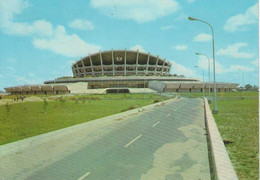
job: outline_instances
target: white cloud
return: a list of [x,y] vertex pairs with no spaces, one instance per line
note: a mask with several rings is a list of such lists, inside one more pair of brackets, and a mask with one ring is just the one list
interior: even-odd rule
[[146,52],[142,46],[140,45],[136,45],[132,47],[131,46],[130,50],[134,50],[135,51],[139,50],[139,52]]
[[69,22],[69,27],[76,29],[83,30],[94,30],[95,28],[92,22],[88,21],[89,20],[74,19],[73,21]]
[[13,22],[9,22],[4,28],[3,26],[3,31],[8,34],[14,35],[29,36],[51,36],[53,32],[52,24],[50,22],[43,20],[39,20],[35,21],[31,24],[22,22],[22,23]]
[[250,63],[256,66],[259,66],[259,60],[257,59],[253,61]]
[[174,49],[182,51],[185,50],[187,50],[188,46],[186,45],[177,45],[173,47]]
[[7,70],[12,73],[16,71],[15,70],[13,67],[9,66],[8,68],[7,66]]
[[[203,69],[206,70],[208,70],[208,59],[206,57],[202,56],[198,56],[199,60],[198,61],[197,67],[198,66]],[[212,59],[210,59],[210,66],[212,69]]]
[[102,48],[98,46],[93,44],[89,44],[84,41],[77,36],[76,34],[68,35],[67,35],[64,27],[62,26],[58,26],[56,30],[55,35],[50,38],[36,38],[32,41],[36,48],[42,49],[46,49],[56,53],[59,54],[71,57],[84,56],[90,53],[93,53],[98,51]]
[[201,42],[206,42],[211,41],[212,37],[210,34],[200,33],[202,34],[197,35],[194,39],[194,41]]
[[249,7],[244,14],[238,14],[229,18],[226,22],[224,26],[224,30],[227,31],[232,32],[240,30],[245,28],[245,26],[250,24],[254,24],[258,23],[258,4],[254,4],[256,5]]
[[[64,72],[64,70],[67,70],[68,69],[70,70],[72,65],[76,62],[75,60],[69,60],[61,66],[60,66],[61,72],[63,71]],[[80,58],[83,58],[83,57],[80,57]],[[84,56],[85,57],[85,56]]]
[[[202,56],[199,56],[199,59],[197,65],[201,68],[207,71],[208,73],[208,59]],[[221,74],[227,72],[225,68],[217,61],[215,61],[215,66],[216,74]],[[210,59],[210,69],[212,73],[213,70],[213,61],[214,60]]]
[[179,7],[179,3],[175,0],[148,0],[150,1],[144,0],[133,0],[129,1],[123,0],[112,0],[108,1],[100,0],[91,0],[91,6],[99,10],[103,13],[107,15],[111,15],[116,18],[121,19],[133,20],[139,22],[137,23],[142,23],[154,20],[161,17],[169,15],[178,11]]
[[254,68],[249,67],[241,65],[231,65],[228,70],[229,72],[233,72],[241,70],[242,71],[247,72],[254,71]]
[[187,20],[188,19],[188,15],[183,13],[181,14],[180,15],[176,17],[175,21]]
[[[79,38],[76,34],[68,35],[64,27],[60,25],[55,27],[49,22],[45,20],[37,20],[31,23],[23,22],[16,22],[12,20],[15,15],[21,14],[24,9],[29,7],[30,5],[27,0],[10,0],[6,1],[0,0],[0,27],[4,33],[13,35],[26,36],[31,36],[33,40],[32,41],[33,45],[37,48],[42,49],[46,49],[56,53],[71,57],[84,56],[89,53],[92,53],[97,51],[101,48],[96,45],[88,43]],[[91,24],[83,20],[83,24],[88,25],[88,28],[91,28]],[[75,22],[79,29],[79,23]]]
[[30,3],[29,5],[28,1],[20,0],[10,0],[6,1],[2,0],[0,2],[0,26],[5,26],[7,24],[11,21],[12,21],[14,15],[20,14],[25,8],[29,7]]
[[166,30],[173,29],[175,27],[172,25],[167,25],[165,26],[161,26],[160,29],[162,30]]
[[50,36],[52,33],[52,24],[47,21],[43,20],[39,20],[32,22],[34,23],[18,22],[14,22],[12,18],[16,15],[21,14],[24,9],[30,6],[31,5],[27,2],[29,1],[21,0],[10,0],[8,1],[0,1],[0,27],[4,33],[14,35],[30,36],[31,35],[46,36]]
[[[254,71],[254,68],[249,67],[241,65],[232,65],[228,67],[225,67],[217,61],[216,60],[215,65],[216,74],[220,74],[232,72],[235,72],[239,70],[246,72],[249,72]],[[206,58],[200,57],[199,58],[198,63],[197,65],[201,68],[208,72],[208,60]],[[211,73],[212,75],[213,65],[213,61],[214,60],[210,59],[210,65]]]
[[193,77],[197,76],[195,71],[189,68],[187,68],[184,66],[175,62],[176,61],[171,61],[172,63],[173,74],[182,75],[184,75],[186,77]]
[[36,79],[33,77],[31,77],[35,79],[30,79],[29,77],[29,79],[23,76],[12,75],[13,79],[17,82],[17,84],[19,83],[20,85],[27,84],[42,84],[43,80],[41,79]]
[[223,49],[219,49],[216,54],[218,55],[227,56],[235,58],[251,58],[255,55],[250,53],[244,52],[239,52],[240,48],[248,46],[248,44],[246,43],[236,43],[232,45],[229,45],[227,48]]

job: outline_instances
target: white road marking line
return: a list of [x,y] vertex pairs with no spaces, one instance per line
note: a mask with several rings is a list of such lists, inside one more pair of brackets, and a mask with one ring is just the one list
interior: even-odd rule
[[152,127],[154,127],[161,122],[159,121],[155,123]]
[[133,143],[143,135],[141,134],[134,139],[124,146],[126,148]]
[[181,105],[174,110],[175,111],[184,105],[183,103],[182,105]]
[[85,173],[84,175],[77,179],[78,180],[82,180],[90,174],[90,172]]
[[166,116],[168,117],[172,114],[170,113]]

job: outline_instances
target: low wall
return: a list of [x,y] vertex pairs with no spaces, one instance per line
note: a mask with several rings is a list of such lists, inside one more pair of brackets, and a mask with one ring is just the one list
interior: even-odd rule
[[201,89],[191,89],[192,94],[193,93],[197,93],[202,92]]
[[166,86],[167,85],[163,82],[155,81],[150,81],[148,85],[149,88],[155,90],[159,92],[163,92]]
[[190,92],[190,89],[179,89],[178,92],[182,93],[186,93]]
[[205,121],[207,130],[209,147],[210,151],[211,164],[213,171],[213,179],[216,180],[238,180],[236,173],[229,157],[222,139],[212,114],[206,98],[204,98],[205,117]]

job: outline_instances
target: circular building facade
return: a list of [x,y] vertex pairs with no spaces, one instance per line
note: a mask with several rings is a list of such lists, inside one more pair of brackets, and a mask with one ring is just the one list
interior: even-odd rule
[[97,76],[104,76],[102,75],[111,76],[125,76],[136,75],[140,76],[151,75],[170,75],[171,63],[163,59],[159,58],[159,56],[154,56],[147,53],[137,51],[123,50],[112,50],[110,51],[105,51],[93,54],[83,58],[72,65],[73,77]]

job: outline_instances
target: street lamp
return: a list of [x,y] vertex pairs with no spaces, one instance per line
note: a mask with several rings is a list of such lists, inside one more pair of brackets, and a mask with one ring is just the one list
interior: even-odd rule
[[207,57],[208,61],[208,79],[209,93],[209,98],[208,96],[209,99],[209,103],[211,98],[210,95],[210,60],[208,56],[207,55],[196,52],[196,53],[194,54],[203,56]]
[[217,99],[216,94],[216,88],[215,73],[215,57],[214,42],[214,33],[213,28],[209,23],[202,20],[190,17],[188,17],[189,20],[194,21],[199,21],[208,25],[209,25],[210,29],[211,27],[212,35],[212,40],[213,56],[213,64],[214,80],[214,108],[212,112],[213,114],[217,114],[218,112],[216,103]]
[[244,87],[245,89],[244,80],[244,72],[240,69],[238,70],[242,72],[242,81],[243,79],[242,84],[242,90],[244,94]]
[[[198,66],[193,66],[200,69],[203,71],[203,85],[204,83],[204,69],[202,69],[202,68]],[[203,97],[205,97],[204,90],[204,85],[203,88]]]

